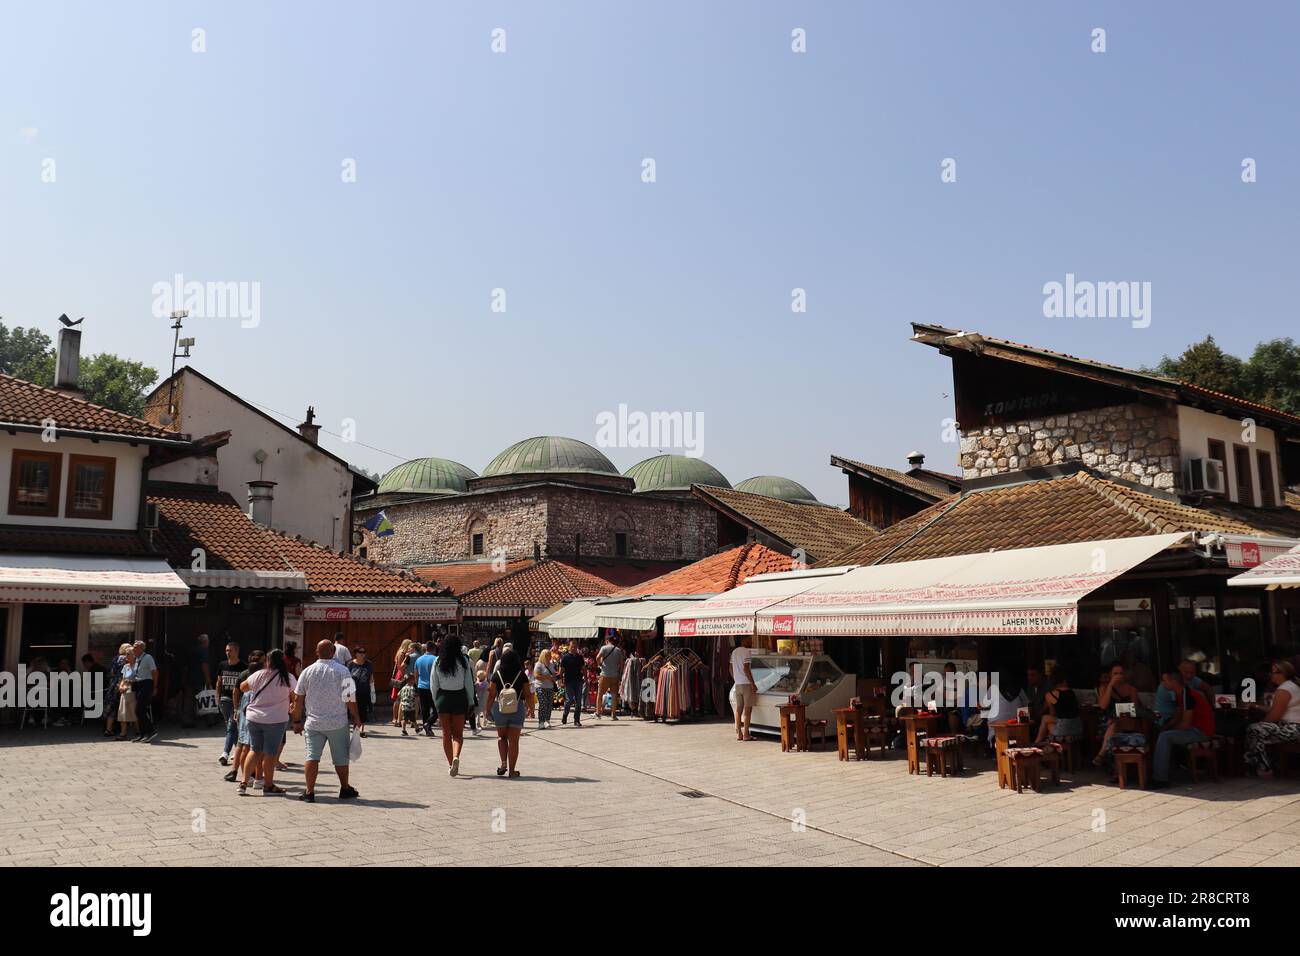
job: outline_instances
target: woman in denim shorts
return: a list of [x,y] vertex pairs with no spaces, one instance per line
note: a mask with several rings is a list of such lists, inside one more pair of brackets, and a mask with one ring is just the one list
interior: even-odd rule
[[[516,768],[519,752],[519,739],[526,718],[528,697],[532,692],[531,684],[516,651],[510,649],[503,653],[489,682],[487,702],[498,736],[498,749],[501,762],[496,775],[517,778],[521,775]],[[505,688],[512,688],[517,696],[514,713],[501,713],[499,697]]]

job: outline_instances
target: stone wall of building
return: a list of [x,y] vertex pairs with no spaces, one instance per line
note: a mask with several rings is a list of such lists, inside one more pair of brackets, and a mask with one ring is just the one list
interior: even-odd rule
[[[384,509],[395,531],[384,539],[366,535],[367,557],[384,564],[406,566],[473,559],[471,534],[484,533],[483,558],[491,558],[499,547],[507,560],[533,558],[535,543],[548,556],[561,558],[573,555],[578,535],[583,556],[616,557],[615,532],[627,532],[628,557],[661,560],[694,560],[712,553],[717,547],[716,512],[701,501],[614,493],[552,485],[534,486],[389,504]],[[371,512],[358,513],[358,525],[370,517]]]
[[989,426],[962,434],[960,460],[964,478],[971,479],[1040,466],[1076,461],[1115,478],[1172,492],[1180,484],[1179,471],[1180,456],[1177,415],[1170,409],[1138,403],[1132,403]]

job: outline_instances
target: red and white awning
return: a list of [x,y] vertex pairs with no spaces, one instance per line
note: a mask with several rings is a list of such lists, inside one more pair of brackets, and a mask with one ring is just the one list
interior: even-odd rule
[[456,620],[458,607],[454,599],[443,602],[430,602],[410,603],[377,601],[369,602],[310,603],[303,605],[303,619],[309,621],[430,621],[439,622]]
[[1274,557],[1227,581],[1229,586],[1253,586],[1271,589],[1282,588],[1300,588],[1300,545],[1289,551]]
[[182,606],[189,604],[190,588],[163,559],[25,554],[7,554],[0,557],[0,602],[123,605],[146,606]]
[[774,573],[751,576],[740,586],[664,616],[664,633],[666,637],[740,636],[754,634],[755,615],[758,611],[822,584],[829,578],[843,575],[857,566],[838,567]]
[[757,612],[757,633],[779,637],[977,635],[1065,635],[1077,633],[1077,601],[1164,550],[1189,538],[1185,532],[974,554],[858,568]]

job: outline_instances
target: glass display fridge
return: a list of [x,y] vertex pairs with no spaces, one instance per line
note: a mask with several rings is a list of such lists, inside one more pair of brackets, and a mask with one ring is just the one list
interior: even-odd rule
[[756,683],[756,701],[752,713],[752,731],[763,733],[779,733],[780,721],[779,708],[786,704],[791,695],[797,695],[804,705],[809,720],[826,720],[832,729],[835,725],[834,709],[848,706],[856,691],[856,675],[844,673],[827,655],[754,654],[749,661]]

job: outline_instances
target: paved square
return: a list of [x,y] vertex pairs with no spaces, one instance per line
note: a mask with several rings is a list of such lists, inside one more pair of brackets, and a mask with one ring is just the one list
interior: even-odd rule
[[303,741],[292,735],[284,757],[295,767],[276,779],[292,791],[289,797],[238,796],[216,760],[221,744],[216,731],[166,729],[154,745],[108,742],[79,729],[0,731],[0,863],[11,865],[78,864],[131,865],[333,865],[509,863],[548,865],[1126,865],[1287,865],[1300,845],[1300,784],[1234,779],[1155,792],[1121,791],[1092,770],[1040,794],[999,791],[991,765],[981,759],[961,778],[909,777],[901,754],[882,761],[840,763],[831,751],[784,755],[772,739],[740,744],[722,722],[676,725],[590,719],[581,727],[528,732],[521,742],[520,780],[497,778],[495,736],[466,739],[462,777],[448,778],[440,740],[401,736],[393,727],[375,729],[353,774],[362,799],[338,803],[336,778],[326,768],[314,806],[301,803]]

